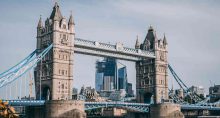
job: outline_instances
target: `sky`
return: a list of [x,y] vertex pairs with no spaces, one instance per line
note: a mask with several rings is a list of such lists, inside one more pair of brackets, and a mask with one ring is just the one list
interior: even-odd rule
[[[124,46],[134,48],[136,37],[138,34],[140,42],[143,42],[150,24],[155,29],[159,38],[162,38],[165,32],[168,43],[168,58],[169,62],[182,80],[189,86],[193,85],[198,86],[202,86],[206,88],[206,92],[208,92],[208,87],[214,84],[220,84],[220,45],[220,1],[216,0],[160,0],[82,0],[61,0],[63,1],[58,1],[63,15],[68,19],[72,10],[72,12],[74,17],[76,33],[76,37],[84,39],[114,44],[117,42],[122,42]],[[36,27],[41,14],[43,20],[50,16],[55,1],[49,0],[0,0],[0,56],[0,73],[19,62],[36,48]],[[74,56],[74,87],[79,88],[83,85],[95,87],[95,61],[102,58],[76,54]],[[135,88],[135,62],[119,61],[126,65],[128,70],[128,81],[133,83],[133,88]],[[170,75],[169,86],[173,84],[175,88],[179,88]]]

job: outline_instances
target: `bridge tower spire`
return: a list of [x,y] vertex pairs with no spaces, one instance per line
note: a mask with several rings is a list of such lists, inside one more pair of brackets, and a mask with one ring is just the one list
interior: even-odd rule
[[138,36],[137,34],[136,44],[135,45],[135,49],[140,49],[140,45]]
[[150,98],[153,98],[155,104],[160,103],[161,103],[162,99],[168,99],[168,73],[167,50],[167,42],[165,37],[163,40],[158,40],[157,37],[156,32],[152,26],[150,26],[147,33],[146,37],[143,43],[141,44],[140,49],[143,50],[153,51],[155,54],[156,58],[154,59],[144,59],[140,61],[136,62],[136,83],[137,101],[143,103],[148,103],[152,102]]
[[[53,43],[53,47],[51,51],[46,55],[42,61],[43,62],[38,64],[35,70],[35,81],[36,93],[37,99],[61,100],[68,100],[72,98],[72,94],[73,74],[73,58],[74,50],[73,52],[74,44],[74,38],[75,36],[73,18],[71,14],[69,23],[66,21],[65,17],[62,16],[58,3],[56,2],[54,6],[51,14],[49,18],[47,18],[45,22],[45,26],[42,25],[41,17],[38,24],[37,45],[37,49],[39,49],[39,52],[43,51],[49,44]],[[40,97],[40,93],[42,97],[41,99]]]

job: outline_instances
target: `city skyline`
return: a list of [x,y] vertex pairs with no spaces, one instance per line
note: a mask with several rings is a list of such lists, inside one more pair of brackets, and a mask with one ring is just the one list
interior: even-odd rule
[[[123,4],[122,7],[113,2],[108,1],[102,2],[93,1],[88,3],[73,1],[60,1],[61,11],[65,16],[69,16],[71,9],[73,12],[74,20],[76,24],[76,37],[104,42],[106,43],[123,42],[125,46],[134,48],[137,33],[139,36],[139,40],[142,42],[150,25],[152,25],[157,32],[158,37],[162,37],[164,32],[166,33],[169,47],[168,49],[169,61],[175,70],[188,86],[194,85],[198,86],[201,85],[205,87],[207,93],[207,87],[210,86],[210,80],[214,83],[219,84],[218,79],[220,67],[220,63],[218,59],[218,49],[219,37],[218,32],[220,27],[213,27],[216,26],[220,26],[219,22],[217,21],[219,14],[214,11],[218,11],[220,9],[214,3],[210,2],[206,5],[204,1],[199,4],[190,1],[180,3],[168,2],[177,6],[170,8],[168,3],[158,2],[152,2],[148,1],[147,7],[142,5],[141,3],[119,1],[119,4]],[[0,72],[2,72],[12,65],[22,59],[31,51],[35,49],[36,37],[36,32],[37,22],[40,16],[45,20],[52,10],[53,3],[49,1],[42,2],[30,1],[21,4],[21,2],[17,4],[11,3],[11,9],[7,1],[1,1],[0,13],[4,15],[0,21],[0,33],[3,39],[4,40],[0,40],[1,47],[2,62],[0,65]],[[74,63],[75,68],[74,79],[74,85],[78,88],[82,85],[76,84],[83,80],[85,81],[92,78],[94,79],[84,85],[90,85],[94,87],[95,83],[95,61],[99,57],[91,57],[78,55],[74,55],[76,60]],[[133,83],[135,86],[135,64],[133,63],[123,61],[128,67],[128,81]],[[87,68],[87,75],[81,72]],[[145,10],[154,10],[154,14]],[[156,11],[158,7],[163,10]],[[115,8],[115,10],[110,11],[110,8]],[[155,5],[156,7],[150,7],[150,5]],[[145,15],[145,16],[140,15],[139,12]],[[14,35],[11,35],[12,30]],[[28,11],[25,9],[32,9]],[[23,5],[27,7],[22,7]]]

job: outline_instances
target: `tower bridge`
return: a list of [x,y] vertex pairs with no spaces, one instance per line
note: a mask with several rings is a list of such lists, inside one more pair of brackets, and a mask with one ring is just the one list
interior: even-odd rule
[[[9,101],[9,104],[13,106],[26,106],[33,107],[33,112],[39,112],[46,108],[47,113],[43,115],[50,118],[59,117],[69,114],[75,109],[81,110],[83,112],[86,110],[107,107],[121,107],[144,113],[149,112],[157,117],[162,114],[163,115],[169,117],[171,112],[175,116],[181,117],[181,113],[180,110],[210,110],[219,111],[220,107],[214,105],[204,106],[204,104],[176,104],[163,102],[172,98],[177,101],[182,101],[177,99],[176,96],[169,96],[168,87],[168,66],[171,71],[178,84],[183,87],[182,84],[187,88],[168,63],[167,55],[168,51],[168,43],[165,35],[162,39],[158,38],[156,32],[151,25],[143,42],[141,44],[137,38],[135,48],[130,48],[126,47],[121,43],[116,43],[115,45],[99,42],[81,39],[75,37],[75,25],[72,14],[67,21],[62,15],[58,4],[56,2],[49,19],[48,17],[43,24],[42,18],[40,18],[37,27],[37,46],[35,51],[34,51],[22,61],[6,71],[0,74],[0,90],[6,88],[4,92],[12,91],[6,87],[17,87],[13,89],[17,91],[18,87],[13,85],[19,80],[21,80],[26,77],[25,82],[29,79],[34,79],[36,96],[35,99],[29,100],[21,100],[21,91],[28,89],[23,87],[21,81],[20,86],[20,98],[9,99],[5,99],[5,101]],[[115,102],[88,102],[72,100],[72,90],[74,79],[73,75],[74,69],[74,54],[81,54],[105,57],[110,57],[135,62],[136,66],[136,99],[137,103]],[[34,108],[37,106],[43,106],[44,108],[39,110],[39,111]],[[27,74],[32,75],[27,77]]]

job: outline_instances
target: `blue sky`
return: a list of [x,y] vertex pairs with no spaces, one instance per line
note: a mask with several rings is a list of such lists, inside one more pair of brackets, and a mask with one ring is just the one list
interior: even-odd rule
[[[146,35],[148,27],[152,25],[156,31],[159,38],[161,38],[165,32],[168,42],[169,62],[178,74],[189,86],[194,85],[207,87],[211,86],[210,81],[216,84],[220,84],[220,53],[219,55],[220,47],[220,21],[220,2],[216,0],[179,0],[181,1],[169,0],[165,1],[159,0],[103,0],[63,0],[59,2],[63,16],[69,18],[70,12],[72,10],[76,26],[76,37],[92,40],[115,44],[117,42],[123,42],[124,45],[128,47],[134,47],[137,34],[142,42]],[[36,27],[41,14],[44,21],[51,13],[54,2],[50,0],[0,0],[0,56],[0,72],[2,72],[22,59],[36,48]],[[75,55],[74,68],[74,86],[78,88],[84,84],[87,86],[95,86],[95,61],[101,58],[82,55]],[[132,62],[120,61],[128,66],[128,76],[129,82],[135,83],[135,64]]]

